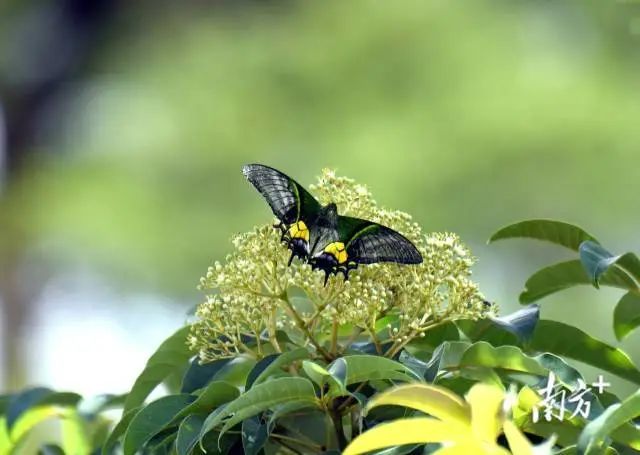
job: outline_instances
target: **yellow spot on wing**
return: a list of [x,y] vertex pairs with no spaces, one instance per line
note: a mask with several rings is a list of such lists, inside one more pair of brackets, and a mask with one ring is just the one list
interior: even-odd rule
[[309,231],[306,225],[303,221],[298,221],[290,226],[288,231],[289,235],[292,239],[297,238],[303,239],[308,242],[309,240]]
[[333,242],[326,246],[324,250],[325,253],[330,254],[335,257],[339,264],[343,264],[347,261],[348,257],[344,243],[340,242]]

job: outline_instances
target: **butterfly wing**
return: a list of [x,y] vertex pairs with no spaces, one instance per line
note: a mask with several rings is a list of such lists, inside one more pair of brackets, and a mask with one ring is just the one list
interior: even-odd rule
[[313,196],[294,180],[278,170],[259,164],[248,164],[243,167],[243,174],[265,198],[277,218],[288,226],[301,220],[309,226],[320,210],[321,206]]
[[338,221],[338,229],[340,237],[345,246],[349,262],[354,262],[358,264],[368,264],[380,262],[393,262],[403,264],[417,264],[423,261],[422,256],[412,242],[396,231],[385,226],[366,220],[343,216],[339,216]]

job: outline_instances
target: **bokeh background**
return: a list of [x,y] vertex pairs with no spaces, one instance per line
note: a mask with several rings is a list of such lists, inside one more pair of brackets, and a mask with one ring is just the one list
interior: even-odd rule
[[[569,257],[541,243],[516,241],[485,245],[490,233],[505,224],[525,218],[550,217],[577,223],[599,237],[612,251],[640,250],[638,195],[640,191],[640,10],[637,3],[573,1],[463,2],[428,1],[278,2],[221,1],[7,0],[0,3],[0,152],[2,173],[0,191],[0,390],[11,391],[31,383],[89,394],[126,391],[157,344],[184,322],[190,309],[202,299],[195,287],[208,265],[230,251],[230,236],[271,220],[269,209],[240,173],[241,164],[258,161],[283,170],[308,186],[324,166],[368,184],[380,204],[409,212],[429,231],[459,232],[479,259],[475,274],[485,294],[506,312],[518,308],[517,297],[528,275],[544,264]],[[585,288],[568,291],[543,301],[542,316],[571,323],[613,344],[612,310],[619,293]],[[621,344],[640,363],[639,332]],[[623,396],[633,389],[626,382],[608,377]]]

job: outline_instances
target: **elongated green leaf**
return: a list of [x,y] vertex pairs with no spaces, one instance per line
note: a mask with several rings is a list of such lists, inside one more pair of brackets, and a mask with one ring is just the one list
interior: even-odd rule
[[426,373],[428,367],[427,363],[409,353],[405,348],[399,353],[398,361],[415,372],[418,376],[424,377]]
[[433,351],[445,341],[459,341],[460,337],[459,331],[455,323],[451,321],[447,321],[430,329],[425,332],[425,336],[414,338],[410,343],[410,345],[423,350]]
[[8,453],[9,449],[12,444],[7,430],[6,423],[6,418],[0,413],[0,453]]
[[[640,282],[640,260],[634,253],[628,253],[621,255],[614,255],[600,245],[590,241],[585,241],[580,246],[580,257],[582,264],[593,284],[597,288],[599,285],[601,276],[615,265],[619,268],[623,269],[623,273],[627,273],[636,280]],[[638,286],[636,282],[632,289],[638,290]]]
[[228,383],[237,387],[242,388],[246,384],[248,376],[256,364],[256,360],[247,356],[236,356],[223,366],[220,369],[215,376],[215,381],[220,381]]
[[38,452],[38,455],[65,455],[65,451],[59,446],[55,444],[46,444],[42,446],[41,446]]
[[259,384],[267,379],[271,375],[284,366],[290,365],[293,361],[309,358],[309,351],[305,348],[299,348],[286,352],[279,355],[267,364],[261,372],[257,376],[250,386]]
[[540,320],[536,328],[531,344],[531,348],[540,351],[551,353],[583,362],[604,371],[612,373],[636,383],[640,385],[640,372],[625,352],[594,338],[577,328],[561,322],[548,320]]
[[578,386],[578,379],[582,380],[580,373],[558,357],[549,353],[545,353],[535,356],[529,356],[515,346],[503,346],[495,347],[483,341],[474,344],[466,350],[459,363],[459,368],[472,367],[482,367],[494,369],[503,373],[517,376],[521,374],[546,378],[550,372],[554,373],[561,382],[573,389]]
[[93,420],[102,412],[110,409],[122,406],[126,398],[126,394],[117,395],[109,394],[103,394],[83,399],[79,402],[77,407],[78,411],[83,418],[89,420]]
[[200,432],[205,420],[205,416],[196,414],[193,414],[186,417],[181,423],[179,427],[176,439],[176,444],[175,444],[177,455],[189,455],[192,451],[197,443]]
[[258,455],[267,441],[270,433],[270,429],[268,424],[263,422],[257,415],[244,420],[242,424],[242,443],[245,455]]
[[539,305],[532,304],[520,310],[505,316],[499,317],[489,317],[488,319],[495,325],[515,335],[521,340],[525,341],[529,341],[533,335],[537,323],[539,319]]
[[404,381],[421,380],[422,378],[403,364],[387,358],[371,355],[349,355],[336,360],[329,367],[329,371],[335,363],[344,362],[346,366],[346,376],[345,385],[349,385],[370,380],[399,380]]
[[102,455],[108,455],[112,453],[113,449],[120,438],[126,431],[130,423],[133,418],[142,408],[142,406],[139,406],[124,413],[119,422],[115,426],[113,430],[112,430],[102,448]]
[[[586,425],[579,438],[577,444],[579,451],[588,455],[602,452],[604,448],[603,445],[606,437],[619,427],[640,415],[640,390],[619,404],[613,405],[606,409],[604,413]],[[632,448],[640,451],[640,441],[636,441]]]
[[194,396],[187,394],[181,394],[177,395],[171,395],[163,397],[151,403],[138,412],[132,419],[125,433],[123,441],[123,447],[124,455],[131,455],[143,447],[145,443],[161,431],[174,420],[175,416],[186,407],[193,402]]
[[248,374],[245,386],[245,390],[249,390],[253,385],[255,381],[273,362],[279,358],[281,354],[277,353],[268,355],[258,361]]
[[190,330],[190,326],[185,326],[177,331],[162,343],[156,351],[149,359],[143,371],[138,377],[135,382],[125,401],[124,410],[125,413],[134,408],[142,404],[155,387],[173,372],[182,368],[186,365],[192,355],[186,343],[187,336]]
[[205,422],[200,435],[200,441],[210,431],[218,425],[222,423],[225,418],[231,416],[223,425],[220,436],[227,430],[236,424],[247,418],[255,415],[277,405],[294,401],[314,402],[316,398],[314,387],[308,379],[297,377],[284,377],[274,379],[255,385],[248,391],[225,406],[221,412],[214,412]]
[[[482,340],[473,344],[460,342],[446,343],[436,352],[429,363],[432,369],[436,369],[435,362],[439,371],[459,371],[466,377],[489,382],[502,383],[492,370],[497,372],[535,384],[541,379],[546,378],[550,372],[554,373],[560,382],[573,389],[578,386],[578,381],[583,379],[579,372],[568,364],[561,358],[550,353],[544,353],[534,356],[529,356],[516,346],[494,346]],[[425,374],[428,381],[434,375],[433,370]]]
[[312,401],[293,401],[293,402],[277,405],[272,408],[272,412],[269,421],[269,426],[272,427],[277,423],[280,418],[293,414],[298,413],[303,410],[317,409],[316,403]]
[[175,418],[181,418],[190,414],[197,413],[207,414],[211,412],[216,408],[223,404],[231,401],[238,397],[240,393],[239,389],[225,382],[213,381],[207,386],[194,401],[182,410]]
[[[587,285],[591,284],[591,280],[585,271],[580,260],[572,260],[564,262],[558,263],[540,270],[532,275],[527,281],[525,285],[525,289],[520,296],[520,302],[523,304],[531,303],[556,292],[578,285]],[[605,274],[600,277],[600,283],[604,285],[626,289],[635,289],[635,282],[624,272],[616,268],[611,268]]]
[[582,229],[574,225],[558,221],[542,219],[535,219],[523,221],[503,227],[491,236],[489,243],[502,239],[515,238],[528,238],[546,241],[577,251],[581,243],[588,240],[597,242],[594,237]]
[[500,317],[489,317],[477,320],[459,320],[455,323],[471,341],[477,341],[481,340],[489,342],[495,346],[502,345],[516,345],[526,343],[530,340],[532,336],[539,317],[539,306],[535,304],[531,304],[524,308],[508,315]]
[[440,442],[454,442],[462,444],[470,444],[466,453],[483,453],[479,442],[474,442],[471,432],[461,432],[459,426],[433,418],[425,417],[407,419],[400,419],[378,425],[355,438],[344,451],[342,455],[357,455],[392,446],[408,444]]
[[75,413],[75,409],[68,407],[62,407],[55,405],[41,405],[33,407],[23,413],[12,428],[10,434],[10,438],[12,450],[12,454],[22,453],[23,449],[23,444],[34,427],[41,423],[49,419],[58,419],[62,422],[68,417]]
[[506,346],[494,347],[488,343],[480,341],[467,348],[460,361],[459,367],[474,366],[482,366],[497,369],[502,369],[515,372],[519,372],[542,376],[547,376],[547,370],[540,365],[536,360],[526,355],[518,348],[514,346]]
[[444,342],[435,350],[431,358],[427,364],[427,369],[424,375],[424,379],[428,382],[436,382],[439,372],[453,366],[458,366],[464,353],[472,344],[468,342],[456,341],[454,342]]
[[416,384],[404,384],[387,390],[382,393],[375,396],[370,400],[366,407],[367,411],[376,407],[384,405],[393,405],[406,407],[417,410],[430,415],[444,421],[453,421],[461,425],[470,425],[471,421],[471,412],[469,406],[464,400],[454,393],[443,387],[418,383]]
[[334,397],[348,395],[348,392],[345,385],[346,375],[346,363],[339,361],[333,362],[329,370],[328,370],[314,362],[304,360],[302,365],[305,372],[314,383],[316,383],[322,391],[328,384],[328,395]]
[[76,454],[90,453],[93,447],[91,443],[90,436],[87,431],[86,423],[78,413],[76,409],[70,409],[61,420],[62,440],[62,446],[65,453],[70,454],[78,453]]
[[30,409],[38,407],[51,406],[75,407],[81,399],[80,395],[69,392],[55,392],[47,388],[39,387],[26,390],[11,397],[8,403],[6,412],[7,424],[7,429],[11,432],[13,427],[20,418]]
[[230,362],[231,358],[220,359],[206,364],[200,364],[198,358],[194,358],[191,362],[182,380],[180,393],[191,393],[205,386],[214,379],[218,372]]
[[7,429],[10,431],[15,423],[20,417],[25,412],[31,407],[35,405],[53,392],[51,389],[40,387],[26,390],[14,396],[10,397],[7,407],[6,418]]
[[614,313],[614,331],[618,340],[622,340],[624,338],[632,331],[640,325],[640,294],[633,292],[629,292],[623,296],[616,306]]

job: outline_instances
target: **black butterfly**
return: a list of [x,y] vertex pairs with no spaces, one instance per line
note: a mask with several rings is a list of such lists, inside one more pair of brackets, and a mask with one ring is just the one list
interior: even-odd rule
[[343,273],[346,281],[350,270],[356,269],[359,264],[368,264],[380,262],[394,262],[404,264],[417,264],[422,262],[423,258],[415,246],[406,238],[399,233],[387,227],[367,220],[338,215],[335,202],[323,206],[298,183],[278,170],[259,164],[251,164],[243,166],[243,174],[258,190],[264,197],[280,222],[275,227],[282,231],[281,240],[292,250],[289,265],[295,256],[310,264],[313,269],[322,269],[325,273],[325,286],[330,274]]

